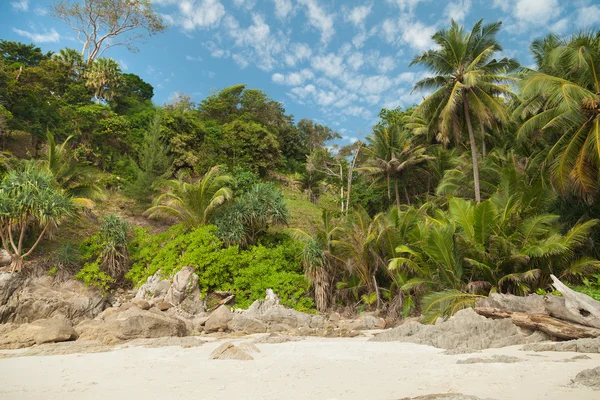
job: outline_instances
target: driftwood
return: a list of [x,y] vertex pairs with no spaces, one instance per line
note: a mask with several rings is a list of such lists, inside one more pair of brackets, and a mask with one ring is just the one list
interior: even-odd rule
[[481,315],[493,318],[510,318],[515,325],[526,328],[542,331],[557,338],[568,339],[573,339],[595,337],[600,337],[600,303],[587,295],[573,291],[561,282],[555,276],[551,275],[555,289],[561,293],[563,297],[548,295],[544,296],[534,295],[524,297],[502,294],[492,294],[487,298],[479,300],[476,305],[475,311]]
[[565,321],[543,314],[528,314],[521,312],[514,312],[492,308],[480,307],[476,307],[475,310],[478,314],[492,318],[510,318],[513,323],[520,327],[544,332],[554,337],[562,339],[575,339],[600,337],[600,329],[598,329],[570,322]]

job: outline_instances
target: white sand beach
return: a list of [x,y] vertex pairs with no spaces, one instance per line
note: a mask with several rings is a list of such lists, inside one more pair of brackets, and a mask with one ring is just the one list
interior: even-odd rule
[[[598,400],[600,392],[570,384],[577,373],[600,365],[600,354],[588,354],[589,359],[571,359],[582,354],[562,352],[526,352],[515,346],[460,355],[443,355],[444,350],[422,345],[393,342],[384,343],[367,342],[365,338],[340,339],[308,338],[300,341],[275,344],[257,344],[261,353],[253,353],[253,361],[209,360],[209,354],[224,341],[209,342],[199,347],[185,348],[176,346],[156,348],[135,347],[97,353],[0,358],[0,398],[4,400],[39,399],[81,400],[88,399],[118,400],[123,399],[269,399],[306,400],[397,399],[433,394],[456,393],[498,400]],[[523,360],[515,363],[491,363],[457,364],[458,360],[476,357],[486,359],[496,355],[512,356]],[[251,342],[253,338],[243,338],[234,343]],[[4,354],[13,354],[20,351],[5,351]]]

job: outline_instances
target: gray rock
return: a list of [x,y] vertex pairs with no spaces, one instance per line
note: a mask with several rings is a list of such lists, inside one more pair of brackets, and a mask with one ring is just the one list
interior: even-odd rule
[[52,319],[44,319],[36,321],[30,324],[20,324],[22,325],[7,324],[3,326],[3,330],[0,334],[0,348],[9,349],[15,349],[27,347],[37,344],[60,342],[77,339],[77,335],[70,322],[60,318],[54,318]]
[[600,353],[600,338],[587,338],[585,339],[580,339],[562,342],[550,342],[534,343],[526,345],[521,349],[524,351],[529,351],[542,352],[546,351],[565,352],[594,353]]
[[124,311],[113,311],[109,313],[105,313],[94,320],[85,321],[76,326],[76,330],[81,340],[96,340],[105,344],[113,344],[129,340],[141,338],[178,337],[184,336],[188,333],[186,323],[181,319],[168,313],[162,312],[155,308],[145,311],[136,307],[132,307]]
[[254,358],[243,350],[235,346],[232,343],[228,342],[221,345],[210,354],[209,358],[215,360],[253,360]]
[[12,257],[10,253],[4,249],[0,249],[0,266],[7,266],[11,264],[12,262]]
[[525,331],[515,326],[510,319],[488,319],[477,314],[474,310],[469,308],[458,312],[447,321],[437,325],[424,325],[415,321],[411,321],[381,333],[369,340],[382,342],[393,341],[407,342],[428,345],[449,350],[446,354],[461,354],[489,348],[498,348],[507,346],[539,342],[548,340],[548,336],[540,332],[532,332]]
[[600,367],[597,367],[593,369],[588,369],[581,372],[577,374],[575,378],[571,381],[575,385],[582,385],[590,388],[594,390],[600,390]]
[[243,342],[245,343],[240,343],[237,347],[241,350],[242,350],[248,353],[260,353],[260,350],[255,344],[251,343]]
[[263,333],[267,331],[267,327],[265,323],[255,318],[249,317],[239,313],[234,313],[231,319],[228,323],[228,329],[235,332],[256,333]]
[[269,334],[269,335],[255,339],[253,343],[266,344],[277,344],[302,340],[304,338],[295,337],[293,336],[281,335],[274,333]]
[[136,299],[143,299],[150,300],[156,298],[164,298],[171,285],[171,282],[162,278],[161,272],[159,269],[154,275],[150,276],[144,284],[140,286],[135,296]]
[[134,299],[133,298],[132,303],[138,307],[143,310],[149,310],[151,307],[148,301],[147,301],[143,299]]
[[13,291],[9,298],[0,305],[0,323],[12,322],[17,323],[27,323],[38,320],[59,317],[69,320],[76,324],[83,320],[94,318],[104,310],[108,303],[106,297],[101,295],[99,291],[93,288],[85,287],[83,282],[72,280],[57,284],[51,276],[25,280],[21,286],[16,288],[19,277],[8,277],[4,274],[0,274],[0,281],[4,281],[4,287],[0,282],[0,299],[5,298],[9,292]]
[[198,314],[205,311],[205,302],[202,298],[198,284],[198,278],[193,267],[184,267],[174,275],[172,279],[164,279],[161,275],[160,271],[148,278],[146,282],[140,287],[135,295],[135,299],[144,299],[155,305],[164,302],[176,307],[190,314]]
[[469,364],[490,363],[515,363],[523,361],[523,360],[516,357],[503,355],[494,355],[490,358],[468,358],[463,360],[459,360],[455,363],[460,364]]
[[9,300],[15,291],[20,288],[23,284],[25,280],[20,273],[0,272],[0,306],[4,306]]
[[207,332],[214,332],[227,329],[229,321],[232,319],[232,313],[225,305],[221,305],[221,306],[211,313],[208,319],[204,325],[204,330]]
[[363,330],[380,329],[384,329],[386,325],[386,321],[382,318],[376,317],[370,314],[360,314],[356,319],[350,320],[340,320],[338,323],[339,328],[349,330]]

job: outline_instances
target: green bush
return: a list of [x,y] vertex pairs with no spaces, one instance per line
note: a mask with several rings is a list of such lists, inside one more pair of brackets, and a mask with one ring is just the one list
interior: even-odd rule
[[264,298],[266,289],[271,287],[280,298],[283,305],[305,310],[314,306],[311,298],[307,297],[309,285],[305,279],[298,255],[301,249],[297,243],[290,239],[273,240],[268,246],[261,245],[252,247],[247,250],[240,250],[237,246],[225,247],[217,235],[217,227],[210,225],[201,227],[187,233],[182,226],[176,225],[166,232],[153,236],[141,229],[136,229],[134,238],[130,247],[130,253],[133,264],[126,277],[136,285],[140,285],[159,270],[163,276],[170,277],[185,266],[194,267],[199,278],[199,286],[204,295],[217,290],[227,290],[236,295],[236,306],[246,308],[255,300]]
[[92,286],[98,288],[104,292],[108,292],[115,281],[116,280],[105,273],[101,270],[99,260],[96,261],[84,264],[80,271],[76,274],[75,278],[82,281],[86,286]]

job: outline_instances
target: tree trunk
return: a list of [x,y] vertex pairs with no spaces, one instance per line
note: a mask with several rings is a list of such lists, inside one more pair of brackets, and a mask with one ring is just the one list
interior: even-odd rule
[[388,171],[386,175],[387,187],[388,201],[391,201],[391,189],[390,176]]
[[398,182],[395,178],[394,182],[395,194],[396,205],[399,212],[400,210],[400,202],[399,197],[400,199],[398,186]]
[[12,257],[12,261],[10,265],[11,271],[12,272],[21,272],[22,270],[23,262],[23,258],[21,255],[13,254]]
[[569,288],[561,282],[553,275],[550,276],[553,281],[553,286],[563,295],[565,308],[570,318],[580,323],[600,329],[600,302],[597,301],[582,293],[576,292]]
[[517,326],[534,330],[538,330],[546,333],[554,337],[564,339],[575,339],[600,337],[600,329],[585,326],[551,317],[544,314],[529,314],[521,312],[515,312],[498,309],[482,307],[476,307],[475,311],[482,316],[494,318],[510,318],[513,323]]
[[348,181],[346,197],[346,216],[348,216],[350,200],[352,182],[353,176],[353,172],[355,165],[357,159],[360,151],[361,146],[359,141],[359,144],[355,153],[351,164],[348,173]]
[[472,156],[473,169],[474,181],[475,199],[477,203],[481,203],[479,172],[478,159],[477,148],[474,136],[473,129],[469,112],[468,100],[466,96],[467,95],[463,95],[463,104],[466,121],[469,135],[469,139]]
[[480,121],[481,136],[482,144],[482,158],[483,160],[486,156],[486,148],[485,133],[485,129],[483,121]]

